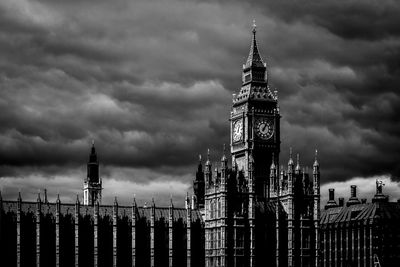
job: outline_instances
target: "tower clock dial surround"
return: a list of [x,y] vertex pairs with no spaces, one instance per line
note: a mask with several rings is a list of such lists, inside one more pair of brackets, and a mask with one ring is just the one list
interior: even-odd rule
[[256,133],[258,137],[264,140],[269,140],[274,134],[274,124],[272,120],[271,119],[261,118],[263,119],[258,119],[255,124],[255,127]]

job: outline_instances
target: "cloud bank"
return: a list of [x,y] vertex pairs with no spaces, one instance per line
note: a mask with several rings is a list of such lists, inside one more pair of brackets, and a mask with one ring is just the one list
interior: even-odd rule
[[173,183],[177,196],[183,196],[190,188],[196,167],[197,155],[210,147],[213,161],[218,161],[223,143],[229,143],[229,116],[232,94],[239,90],[241,83],[241,66],[247,56],[251,38],[250,25],[253,18],[257,19],[259,48],[267,63],[271,86],[278,89],[282,116],[282,145],[281,164],[286,164],[290,145],[300,154],[303,165],[312,165],[314,147],[319,149],[323,184],[348,181],[354,177],[369,177],[385,175],[394,181],[399,181],[400,137],[399,109],[400,61],[399,3],[395,1],[369,1],[354,0],[343,3],[332,1],[317,3],[310,1],[252,1],[251,5],[240,1],[110,1],[47,1],[6,0],[0,2],[0,145],[0,183],[6,196],[15,199],[18,188],[25,192],[46,185],[48,191],[74,198],[82,183],[91,140],[95,140],[99,155],[103,180],[110,186],[103,191],[106,196],[116,194],[128,200],[135,191],[155,192],[166,203],[170,194],[164,185]]

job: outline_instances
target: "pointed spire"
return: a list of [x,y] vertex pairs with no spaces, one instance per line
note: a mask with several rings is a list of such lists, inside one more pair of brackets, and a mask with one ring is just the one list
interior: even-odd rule
[[40,191],[39,189],[37,200],[37,202],[41,202]]
[[226,154],[226,146],[227,145],[223,144],[223,155],[221,159],[222,162],[226,162],[227,161]]
[[315,153],[315,160],[313,166],[314,167],[319,167],[319,164],[317,159],[318,157],[318,151],[316,148]]
[[211,165],[210,158],[210,150],[208,147],[207,152],[207,160],[205,164],[209,166]]
[[57,196],[56,203],[60,203],[60,197],[58,193]]
[[79,195],[77,194],[76,200],[76,204],[79,204],[80,203],[79,199]]
[[133,199],[132,206],[135,207],[137,206],[136,200],[136,196],[137,195],[133,194]]
[[48,203],[47,193],[47,189],[44,189],[44,203]]
[[186,192],[185,204],[185,208],[188,209],[190,208],[190,200],[188,192]]
[[153,196],[152,201],[152,207],[155,208],[155,201]]
[[299,153],[297,153],[297,162],[295,170],[298,172],[302,171],[301,170],[299,158]]
[[91,152],[89,158],[89,162],[97,162],[97,155],[95,147],[95,143],[93,139],[92,141],[92,143]]
[[115,195],[114,202],[114,206],[117,206],[118,205],[117,198]]
[[170,203],[169,207],[171,208],[175,207],[173,205],[172,193],[170,196]]
[[19,189],[18,194],[18,201],[22,201],[21,192]]
[[294,163],[292,157],[292,147],[290,147],[289,156],[288,166],[294,166]]
[[274,153],[272,153],[272,162],[270,168],[270,170],[276,170],[275,162]]
[[256,39],[256,27],[255,20],[253,20],[253,27],[252,32],[253,36],[250,49],[249,55],[245,65],[244,68],[257,67],[265,67],[266,65],[263,61],[259,52]]

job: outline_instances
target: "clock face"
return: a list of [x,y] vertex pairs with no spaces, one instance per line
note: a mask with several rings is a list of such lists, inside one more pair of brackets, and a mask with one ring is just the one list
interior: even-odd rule
[[243,136],[243,122],[242,120],[238,120],[234,122],[233,127],[233,140],[234,142],[238,142],[238,141],[242,140]]
[[256,134],[262,139],[267,140],[271,138],[273,136],[274,132],[274,125],[272,120],[264,119],[259,119],[256,123]]

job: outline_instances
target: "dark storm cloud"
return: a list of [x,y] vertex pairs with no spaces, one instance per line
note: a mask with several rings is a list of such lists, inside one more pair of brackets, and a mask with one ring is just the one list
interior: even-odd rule
[[146,184],[159,188],[165,186],[160,180],[175,181],[175,186],[189,188],[199,152],[204,154],[210,146],[213,162],[219,160],[223,143],[229,143],[229,116],[232,93],[237,92],[241,84],[241,66],[247,55],[250,42],[250,21],[257,17],[259,47],[268,64],[270,84],[278,89],[282,116],[282,146],[281,163],[286,164],[289,145],[301,154],[301,163],[312,165],[315,147],[319,148],[324,182],[348,180],[353,177],[381,175],[400,176],[398,164],[400,157],[399,85],[400,42],[398,25],[400,4],[393,1],[349,1],[342,3],[335,1],[254,1],[250,4],[231,1],[112,1],[45,1],[7,0],[0,3],[0,145],[1,176],[5,179],[29,179],[39,184],[42,178],[61,177],[51,188],[61,188],[67,176],[78,182],[83,176],[91,140],[95,139],[102,167],[102,174],[114,190],[118,189],[117,181],[132,181],[136,186]]

